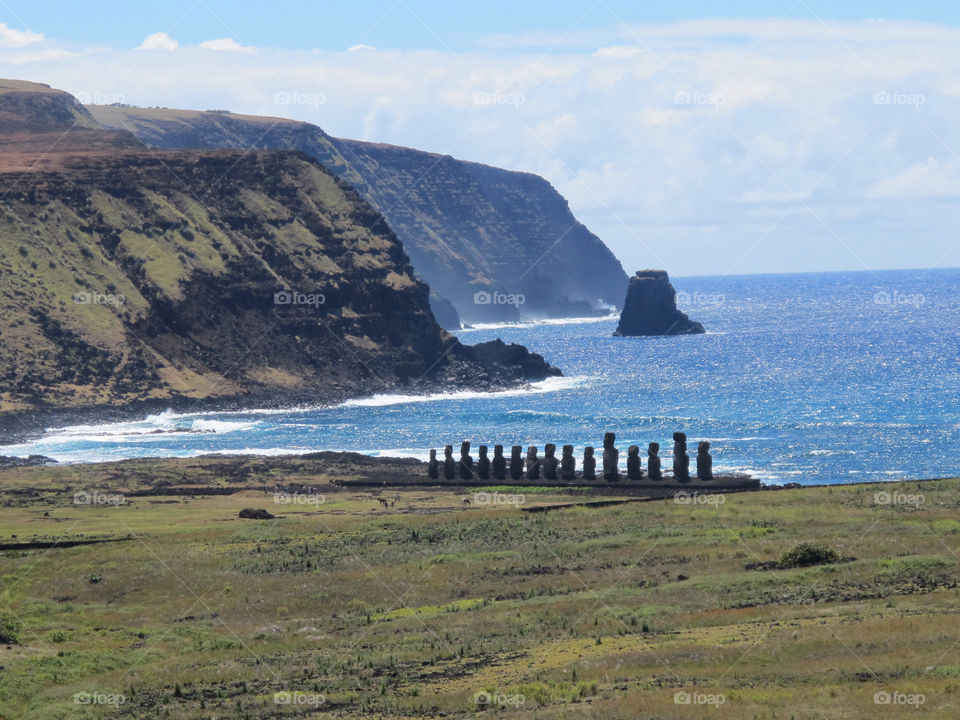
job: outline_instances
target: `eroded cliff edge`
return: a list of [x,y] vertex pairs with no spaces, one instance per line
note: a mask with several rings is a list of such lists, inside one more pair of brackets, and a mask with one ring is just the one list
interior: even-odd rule
[[[88,106],[94,117],[107,126],[129,130],[152,148],[276,148],[300,150],[315,158],[353,187],[381,213],[402,242],[417,272],[442,299],[450,300],[464,322],[514,320],[523,317],[562,317],[596,314],[599,306],[620,306],[629,281],[618,260],[600,239],[574,217],[565,199],[542,176],[511,171],[404,147],[334,138],[315,125],[285,119],[248,116],[223,112],[104,106]],[[523,304],[497,303],[497,297],[523,295]]]
[[465,347],[438,326],[429,308],[427,286],[416,277],[402,246],[380,214],[312,157],[290,151],[149,151],[128,132],[103,130],[71,96],[37,84],[0,80],[0,172],[5,195],[0,214],[0,412],[47,409],[141,407],[158,404],[199,409],[237,405],[319,404],[389,389],[495,388],[561,374],[541,357],[516,346]]

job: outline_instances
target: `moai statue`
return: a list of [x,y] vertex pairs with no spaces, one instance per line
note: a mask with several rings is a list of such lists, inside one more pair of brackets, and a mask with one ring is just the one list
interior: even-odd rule
[[522,478],[524,470],[523,471],[522,446],[512,446],[512,449],[510,465],[510,475],[512,480],[519,480]]
[[439,479],[439,462],[437,459],[435,449],[431,449],[429,454],[428,473],[428,477],[432,479]]
[[526,478],[529,480],[535,480],[540,478],[541,462],[538,456],[538,452],[536,446],[529,446],[527,451],[526,462]]
[[488,447],[485,445],[480,445],[478,449],[478,458],[476,468],[477,478],[483,480],[488,480],[490,476],[490,460],[488,457]]
[[674,481],[685,482],[690,481],[689,470],[689,457],[687,453],[686,438],[685,433],[679,432],[675,432],[673,436],[674,442],[673,469]]
[[492,462],[493,477],[498,480],[502,480],[506,479],[506,474],[507,468],[506,461],[503,455],[503,445],[496,445],[494,449],[494,456]]
[[643,475],[639,453],[639,447],[635,445],[631,445],[628,449],[627,468],[627,477],[631,480],[638,480],[642,479]]
[[618,464],[619,458],[619,452],[615,446],[615,433],[609,432],[604,434],[603,468],[603,472],[605,480],[616,482],[619,478]]
[[586,446],[584,450],[583,467],[583,480],[596,480],[596,460],[594,456],[594,448],[591,446]]
[[452,455],[453,449],[452,445],[446,445],[444,451],[444,477],[448,480],[453,480],[455,476],[456,463]]
[[710,443],[706,441],[702,441],[698,443],[697,466],[697,477],[701,480],[713,480],[712,463],[712,457],[709,452],[710,447]]
[[558,471],[559,461],[555,456],[556,444],[547,444],[545,447],[543,462],[543,470],[544,478],[548,480],[558,480]]
[[573,445],[563,445],[561,463],[561,476],[563,480],[570,481],[575,480],[576,462],[573,453]]
[[660,447],[659,443],[653,442],[648,445],[648,473],[651,480],[662,480],[661,460],[658,455]]
[[473,478],[473,459],[470,455],[470,441],[464,441],[461,446],[461,455],[459,465],[459,473],[460,479],[468,480]]

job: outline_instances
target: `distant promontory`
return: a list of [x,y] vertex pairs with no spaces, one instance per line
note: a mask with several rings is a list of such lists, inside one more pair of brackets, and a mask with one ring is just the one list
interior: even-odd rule
[[620,319],[615,336],[655,336],[701,334],[705,332],[701,323],[692,320],[676,307],[676,292],[669,279],[667,272],[662,270],[639,270],[630,280]]

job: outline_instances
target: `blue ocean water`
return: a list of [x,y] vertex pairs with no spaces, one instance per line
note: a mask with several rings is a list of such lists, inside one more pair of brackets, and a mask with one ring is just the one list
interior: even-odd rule
[[[471,439],[475,444],[575,444],[579,458],[583,445],[601,446],[604,431],[616,431],[620,448],[659,440],[668,466],[672,432],[685,430],[694,449],[697,439],[711,440],[716,470],[747,471],[766,481],[814,484],[960,475],[960,270],[941,270],[750,276],[674,279],[681,307],[709,330],[707,335],[665,338],[614,338],[615,318],[476,328],[458,333],[466,344],[497,338],[526,345],[563,369],[566,375],[521,391],[409,397],[390,395],[353,400],[336,407],[238,413],[158,414],[133,423],[53,429],[34,442],[0,448],[0,454],[41,453],[69,463],[148,456],[188,456],[212,452],[280,454],[320,450],[352,450],[372,454],[426,457],[428,449]],[[214,431],[200,434],[175,431],[188,428]]]

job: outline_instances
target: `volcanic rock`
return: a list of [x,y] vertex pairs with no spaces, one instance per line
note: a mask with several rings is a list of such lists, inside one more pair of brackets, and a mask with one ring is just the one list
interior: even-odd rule
[[630,280],[619,323],[614,336],[651,336],[703,334],[705,331],[701,323],[690,320],[686,314],[676,308],[676,292],[670,281],[666,271],[658,270],[640,270]]

